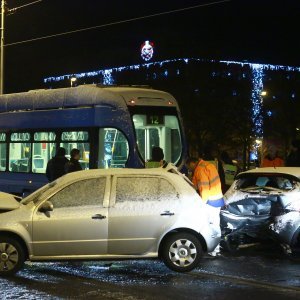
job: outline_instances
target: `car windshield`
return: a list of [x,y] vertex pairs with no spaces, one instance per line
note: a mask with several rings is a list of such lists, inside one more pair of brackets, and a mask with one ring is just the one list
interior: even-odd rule
[[293,189],[295,184],[293,180],[283,175],[271,174],[250,174],[252,175],[246,174],[248,175],[243,177],[239,178],[237,183],[236,188],[242,191],[249,192],[254,191],[252,192],[267,191],[277,191],[281,192],[285,191],[289,191]]
[[21,204],[26,205],[31,202],[33,201],[35,203],[43,193],[52,188],[57,184],[57,181],[50,182],[52,183],[47,184],[36,191],[25,198],[21,201]]

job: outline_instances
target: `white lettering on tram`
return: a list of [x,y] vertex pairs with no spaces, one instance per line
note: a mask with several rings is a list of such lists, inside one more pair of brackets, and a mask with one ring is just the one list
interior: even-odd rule
[[29,141],[30,139],[30,133],[26,132],[22,133],[12,133],[11,136],[11,140],[14,141]]

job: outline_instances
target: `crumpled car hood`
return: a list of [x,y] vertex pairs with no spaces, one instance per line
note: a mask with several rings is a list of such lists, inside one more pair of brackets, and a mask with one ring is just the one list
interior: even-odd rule
[[2,192],[0,192],[0,213],[3,212],[14,210],[20,207],[20,203],[18,202],[17,197],[11,194],[6,193]]

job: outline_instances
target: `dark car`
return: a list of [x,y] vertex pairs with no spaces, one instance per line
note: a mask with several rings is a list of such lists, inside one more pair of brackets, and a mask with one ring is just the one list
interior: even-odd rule
[[287,253],[292,254],[299,252],[300,244],[300,168],[261,168],[255,169],[239,174],[230,188],[225,194],[226,206],[221,212],[222,243],[223,247],[231,251],[234,251],[247,245],[264,241],[274,241],[282,245]]

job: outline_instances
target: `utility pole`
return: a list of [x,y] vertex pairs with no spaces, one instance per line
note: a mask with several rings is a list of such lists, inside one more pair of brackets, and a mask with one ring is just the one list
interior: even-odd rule
[[1,32],[0,51],[0,95],[4,94],[3,93],[4,81],[4,35],[5,17],[5,0],[2,0],[1,3]]

